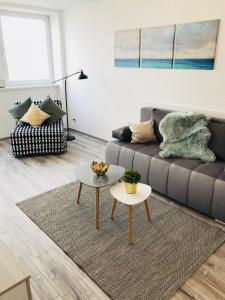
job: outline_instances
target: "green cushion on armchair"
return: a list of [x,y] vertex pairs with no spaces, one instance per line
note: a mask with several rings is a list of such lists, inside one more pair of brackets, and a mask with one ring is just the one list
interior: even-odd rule
[[49,125],[54,123],[59,120],[62,119],[63,115],[67,114],[52,100],[50,96],[48,96],[45,100],[38,105],[41,110],[50,115],[50,117],[49,119],[45,121],[45,124]]
[[32,103],[32,101],[30,97],[29,98],[25,100],[25,101],[9,110],[8,111],[16,120],[20,120],[28,110],[30,107]]

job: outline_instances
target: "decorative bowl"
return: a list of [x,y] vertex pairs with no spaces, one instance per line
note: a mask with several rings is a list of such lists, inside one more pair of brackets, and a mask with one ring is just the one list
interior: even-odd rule
[[104,162],[99,162],[93,161],[91,167],[92,171],[98,176],[102,176],[105,175],[108,170],[109,166],[109,164]]

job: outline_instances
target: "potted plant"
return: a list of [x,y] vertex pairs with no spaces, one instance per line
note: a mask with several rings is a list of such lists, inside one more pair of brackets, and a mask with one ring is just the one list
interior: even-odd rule
[[141,175],[135,170],[128,170],[124,172],[123,179],[125,183],[125,187],[126,191],[128,194],[132,194],[136,193],[137,185],[137,184],[140,180],[141,179]]

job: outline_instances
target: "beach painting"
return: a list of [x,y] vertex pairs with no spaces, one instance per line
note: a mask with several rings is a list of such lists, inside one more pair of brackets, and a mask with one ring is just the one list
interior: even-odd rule
[[139,68],[140,66],[140,29],[135,29],[133,30],[128,30],[116,31],[115,34],[115,51],[114,66],[116,67],[135,68]]
[[173,69],[173,57],[174,43],[175,25],[171,25],[169,26],[164,26],[147,28],[141,29],[141,43],[140,66],[143,68],[152,68],[169,69]]
[[189,69],[212,70],[214,67],[215,53],[217,37],[218,30],[219,24],[219,20],[209,20],[211,21],[193,22],[195,23],[180,24],[176,25],[175,41],[174,62],[174,69]]

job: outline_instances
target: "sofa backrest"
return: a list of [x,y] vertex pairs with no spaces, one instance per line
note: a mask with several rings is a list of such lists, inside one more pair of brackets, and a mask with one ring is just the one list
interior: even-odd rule
[[[208,128],[210,129],[212,136],[209,143],[209,147],[215,154],[218,159],[225,161],[225,119],[220,119],[212,117],[209,122]],[[140,121],[142,122],[147,121],[153,118],[154,118],[154,124],[155,134],[157,138],[157,140],[161,143],[163,139],[159,131],[159,124],[162,119],[169,113],[173,112],[173,110],[169,110],[147,107],[143,107],[142,109],[141,107],[141,112]]]
[[172,110],[167,110],[154,108],[148,107],[144,107],[142,108],[141,109],[141,116],[140,118],[141,122],[144,122],[149,120],[153,118],[154,120],[154,129],[157,140],[161,143],[163,140],[163,139],[159,131],[159,124],[160,122],[167,114],[172,112]]

